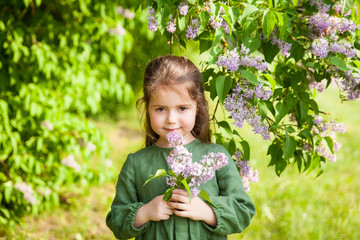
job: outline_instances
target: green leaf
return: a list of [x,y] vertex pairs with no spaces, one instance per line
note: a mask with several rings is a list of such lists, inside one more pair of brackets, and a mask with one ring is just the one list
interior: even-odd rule
[[342,15],[346,14],[350,9],[351,11],[354,6],[355,0],[344,0],[342,8],[343,8],[342,13]]
[[230,124],[226,121],[223,121],[216,123],[227,132],[230,138],[232,135],[232,130]]
[[169,188],[165,191],[163,198],[164,201],[169,202],[172,196],[172,193],[175,188],[173,187]]
[[242,39],[241,37],[242,42],[246,47],[250,49],[250,52],[253,52],[257,50],[261,45],[261,41],[259,37],[254,38],[250,36],[242,35]]
[[326,141],[329,148],[332,154],[334,154],[334,149],[333,151],[334,144],[332,138],[328,137],[324,137],[325,142]]
[[282,159],[276,163],[275,166],[275,171],[278,177],[279,176],[280,178],[281,173],[285,170],[287,166],[287,162],[283,159]]
[[324,157],[321,157],[320,160],[320,167],[318,173],[316,177],[319,177],[325,170],[326,166],[326,162]]
[[217,206],[211,202],[210,198],[206,191],[202,190],[201,190],[199,194],[200,197],[211,204],[213,207],[217,208]]
[[288,113],[289,107],[285,101],[285,103],[279,102],[276,104],[276,108],[277,112],[275,119],[277,124],[278,123],[279,123],[284,116]]
[[192,194],[191,194],[189,186],[186,179],[184,179],[181,181],[188,193],[190,201],[191,203]]
[[244,159],[248,161],[250,160],[250,148],[249,144],[246,140],[242,140],[240,143],[242,147],[244,155]]
[[219,99],[221,103],[223,103],[225,99],[231,88],[232,84],[232,78],[224,76],[219,76],[216,80],[216,91]]
[[246,20],[249,15],[250,17],[250,15],[255,13],[260,10],[254,5],[252,5],[248,4],[245,8],[241,16],[241,21]]
[[144,186],[151,180],[155,178],[160,178],[167,175],[167,173],[165,169],[161,169],[157,170],[157,171],[155,175],[150,175],[148,179],[147,179],[143,185]]
[[294,152],[295,152],[297,144],[296,140],[292,137],[290,137],[287,133],[285,138],[284,145],[284,159],[286,160],[292,157]]
[[276,82],[273,77],[269,74],[264,74],[263,77],[264,75],[269,82],[270,83],[272,92],[276,91],[275,90],[276,84]]
[[262,30],[265,37],[269,38],[269,37],[275,26],[276,22],[276,16],[274,12],[268,9],[265,13],[262,20]]
[[178,23],[179,29],[180,31],[184,31],[186,28],[186,20],[185,16],[180,16],[178,19]]
[[247,70],[242,70],[241,72],[241,76],[245,78],[250,82],[256,85],[260,83],[257,79],[257,78],[254,74]]
[[337,57],[331,57],[330,60],[331,63],[337,66],[340,70],[344,71],[348,71],[348,69],[345,62],[341,59]]

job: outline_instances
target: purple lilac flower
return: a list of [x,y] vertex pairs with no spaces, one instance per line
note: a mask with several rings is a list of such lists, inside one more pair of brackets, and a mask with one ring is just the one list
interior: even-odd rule
[[309,89],[315,89],[320,92],[323,92],[325,90],[326,80],[320,81],[322,82],[318,82],[314,80],[310,82],[309,85]]
[[189,39],[194,39],[196,37],[199,30],[200,24],[198,20],[196,19],[192,19],[191,22],[190,26],[189,24],[186,30],[186,34],[185,37]]
[[175,176],[167,177],[167,184],[172,187],[176,186],[177,179],[191,179],[188,184],[190,188],[191,192],[193,196],[197,196],[200,192],[199,188],[201,183],[205,183],[213,178],[215,174],[215,171],[228,164],[228,160],[227,156],[223,153],[210,153],[204,156],[200,162],[192,162],[192,155],[184,146],[184,140],[182,136],[175,131],[169,133],[166,137],[169,142],[171,146],[175,147],[170,153],[167,159],[169,165]]
[[257,170],[253,170],[251,166],[249,165],[249,161],[244,160],[242,157],[242,153],[238,150],[234,153],[233,158],[235,161],[236,166],[240,169],[239,171],[240,177],[241,175],[242,182],[244,186],[244,188],[248,193],[250,190],[250,182],[258,182],[259,178],[258,177],[258,172]]
[[271,37],[271,42],[273,45],[277,45],[280,49],[283,54],[287,57],[291,56],[290,55],[290,52],[289,52],[291,48],[292,44],[288,43],[283,40],[278,39],[274,36]]
[[346,99],[351,101],[355,100],[360,99],[360,78],[359,74],[355,75],[352,72],[352,70],[350,70],[346,72],[345,71],[343,77],[338,71],[332,73],[332,80],[337,82],[341,89],[346,95]]
[[14,188],[23,193],[24,197],[30,204],[34,205],[39,203],[36,199],[34,195],[34,192],[31,186],[30,186],[24,182],[20,182],[22,183],[15,183]]
[[315,39],[312,44],[312,52],[318,56],[319,58],[323,58],[327,56],[329,49],[329,45],[327,40],[323,38],[318,38],[320,39]]
[[228,24],[226,20],[224,18],[222,21],[222,24],[221,24],[223,28],[225,33],[228,34],[230,34],[230,29]]
[[171,131],[173,132],[168,133],[166,137],[167,141],[169,142],[169,146],[171,147],[175,147],[181,145],[183,145],[185,142],[184,138],[179,134],[175,131]]
[[[342,144],[337,142],[335,138],[335,133],[340,133],[342,134],[346,132],[346,129],[343,124],[332,120],[328,121],[324,121],[321,116],[318,116],[314,115],[314,124],[315,124],[312,129],[313,136],[315,134],[316,134],[321,136],[322,138],[329,137],[332,139],[333,143],[333,151],[336,152],[340,150]],[[336,160],[336,153],[332,154],[325,146],[327,144],[325,140],[321,140],[319,144],[315,147],[315,152],[322,156],[326,158],[330,161],[335,162]]]
[[232,93],[227,96],[224,103],[225,109],[229,112],[231,116],[234,121],[233,124],[238,127],[242,128],[245,121],[246,121],[253,127],[253,131],[258,134],[261,134],[264,140],[269,140],[270,138],[269,126],[261,120],[261,118],[256,107],[251,107],[249,101],[255,97],[264,100],[268,100],[272,95],[272,91],[264,89],[262,83],[257,86],[253,87],[253,86],[245,82],[245,84],[240,85],[238,82],[237,86],[233,89]]
[[180,15],[184,15],[183,16],[187,15],[188,10],[189,6],[188,5],[188,1],[184,1],[180,3],[178,7]]
[[349,32],[353,32],[356,28],[356,23],[355,23],[351,20],[349,20],[345,18],[342,18],[335,22],[337,31],[342,34],[343,33],[349,31]]
[[239,67],[240,62],[239,53],[238,55],[237,50],[236,48],[231,51],[228,50],[225,54],[221,55],[218,57],[218,61],[215,63],[219,66],[221,66],[225,68],[230,72],[236,71]]
[[175,22],[176,18],[173,18],[171,14],[169,20],[169,21],[166,27],[167,31],[171,33],[174,33],[176,30],[176,24]]
[[241,46],[241,50],[240,52],[242,55],[240,59],[240,63],[239,64],[243,66],[247,66],[256,68],[259,71],[266,71],[267,69],[267,65],[264,61],[262,56],[261,55],[254,57],[252,55],[248,55],[250,51],[250,49],[246,47],[242,44]]
[[345,43],[335,42],[330,44],[330,48],[329,49],[331,52],[344,54],[346,56],[350,58],[352,58],[356,56],[356,50],[351,47],[353,46],[349,43]]
[[[343,10],[343,1],[338,1],[333,7],[333,8],[338,15],[341,15]],[[344,16],[347,16],[351,14],[352,10],[350,9],[346,14],[345,12]]]
[[155,10],[153,8],[149,6],[148,9],[148,26],[149,30],[154,31],[156,31],[158,28],[157,20],[155,14]]
[[310,3],[310,5],[315,6],[316,6],[321,13],[327,13],[329,11],[330,7],[330,5],[326,4],[321,1],[319,1],[311,0]]
[[223,18],[219,17],[214,18],[214,17],[212,14],[209,19],[209,23],[212,28],[215,29],[220,28],[222,26]]

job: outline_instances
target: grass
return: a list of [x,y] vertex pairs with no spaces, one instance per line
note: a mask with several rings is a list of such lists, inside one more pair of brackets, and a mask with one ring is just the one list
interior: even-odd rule
[[[360,223],[359,213],[360,207],[360,165],[358,161],[360,157],[360,149],[358,145],[360,141],[360,113],[357,112],[360,106],[359,102],[339,103],[336,89],[330,88],[324,93],[317,96],[321,109],[327,112],[332,112],[339,122],[343,122],[348,130],[345,134],[337,137],[343,146],[338,154],[338,160],[334,163],[328,163],[325,173],[316,179],[316,172],[308,174],[304,173],[299,174],[296,166],[289,166],[281,176],[277,177],[272,167],[267,167],[270,158],[266,154],[268,143],[262,140],[260,136],[254,136],[249,129],[241,129],[243,136],[249,141],[251,148],[251,165],[259,171],[260,182],[252,184],[249,194],[257,208],[257,212],[250,225],[242,234],[231,235],[228,239],[360,239],[360,234],[358,230]],[[72,205],[66,205],[51,212],[46,212],[39,216],[26,218],[26,223],[16,229],[16,234],[10,234],[0,239],[115,239],[105,224],[105,217],[109,209],[114,193],[115,178],[113,181],[101,186],[90,188],[85,194],[72,198]],[[143,140],[138,124],[137,117],[134,112],[125,115],[117,122],[102,121],[97,123],[111,142],[113,147],[110,158],[114,160],[114,171],[119,172],[123,162],[129,152],[133,152],[140,148]]]

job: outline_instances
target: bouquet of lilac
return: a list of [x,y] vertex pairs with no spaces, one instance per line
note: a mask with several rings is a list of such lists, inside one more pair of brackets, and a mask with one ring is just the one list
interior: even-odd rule
[[192,162],[192,155],[184,145],[184,140],[182,136],[175,131],[169,133],[166,137],[171,147],[174,147],[167,158],[167,161],[171,169],[169,172],[164,169],[159,169],[154,176],[152,174],[144,184],[144,185],[149,181],[155,178],[167,177],[167,184],[170,186],[164,194],[164,200],[169,201],[172,195],[172,191],[177,188],[186,189],[190,197],[199,195],[205,200],[211,203],[208,194],[203,190],[199,189],[201,183],[205,183],[213,178],[215,174],[215,171],[228,164],[228,157],[223,153],[210,153],[204,156],[200,162]]

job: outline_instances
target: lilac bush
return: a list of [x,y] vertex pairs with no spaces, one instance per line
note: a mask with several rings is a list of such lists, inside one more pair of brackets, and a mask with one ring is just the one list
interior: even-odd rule
[[[241,130],[245,122],[252,126],[254,133],[261,134],[264,140],[271,141],[267,153],[271,158],[269,166],[274,166],[276,174],[280,175],[288,165],[296,165],[301,173],[306,170],[312,171],[316,168],[311,165],[313,160],[321,173],[326,161],[334,162],[334,152],[341,146],[329,136],[318,133],[313,129],[313,115],[328,115],[320,110],[315,97],[317,93],[324,92],[332,83],[339,87],[342,101],[352,101],[360,98],[360,63],[358,55],[360,36],[358,23],[357,8],[351,0],[335,1],[306,0],[302,1],[253,1],[246,4],[239,0],[224,2],[187,0],[174,3],[168,2],[148,1],[145,5],[154,10],[149,12],[149,26],[153,27],[157,19],[150,16],[159,16],[159,30],[166,36],[176,40],[172,43],[186,48],[189,41],[196,41],[204,60],[201,64],[203,68],[204,87],[217,106],[223,106],[230,116],[227,120],[219,121],[216,113],[221,107],[215,107],[212,119],[216,126],[213,133],[214,140],[227,148],[232,156],[237,148],[249,152],[248,142],[242,137]],[[174,32],[164,31],[170,23],[175,23]],[[249,154],[244,154],[245,160],[249,161]],[[325,153],[321,146],[330,151]],[[218,129],[226,130],[226,135]]]

